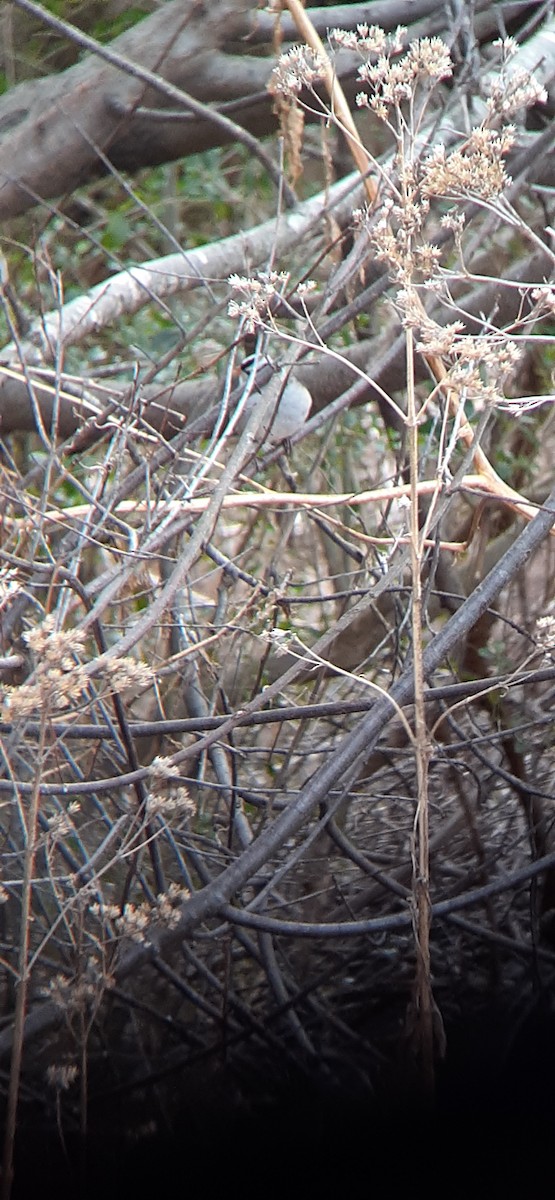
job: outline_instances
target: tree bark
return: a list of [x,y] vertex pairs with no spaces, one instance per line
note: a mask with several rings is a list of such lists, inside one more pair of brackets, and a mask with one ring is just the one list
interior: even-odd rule
[[[271,14],[260,11],[255,0],[219,0],[217,5],[194,0],[172,0],[105,47],[69,27],[28,0],[15,0],[16,5],[62,31],[91,53],[64,72],[17,85],[0,98],[0,220],[21,214],[36,205],[68,193],[113,166],[125,172],[170,161],[241,138],[241,131],[259,138],[278,128],[272,102],[265,89],[274,63],[272,48],[277,19]],[[435,0],[397,0],[389,3],[309,9],[312,22],[322,37],[332,27],[354,28],[363,19],[390,29],[403,22],[412,25],[415,35],[450,34],[447,8]],[[525,2],[492,7],[487,0],[477,0],[474,33],[480,38],[491,36],[506,10],[512,19],[532,5]],[[356,88],[357,56],[342,54],[337,71],[349,97]],[[299,38],[289,14],[280,15],[280,34],[284,45]],[[192,114],[187,97],[206,106]],[[259,54],[265,44],[268,55]]]

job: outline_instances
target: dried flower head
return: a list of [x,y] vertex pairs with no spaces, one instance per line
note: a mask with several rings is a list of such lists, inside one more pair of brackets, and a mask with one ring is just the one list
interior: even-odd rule
[[29,647],[37,659],[55,664],[64,670],[70,670],[74,664],[74,656],[83,650],[85,634],[79,629],[59,630],[55,628],[55,614],[48,614],[43,621],[30,630],[23,632],[23,639]]
[[392,52],[393,41],[397,36],[397,43],[402,45],[402,38],[406,31],[400,27],[390,41],[383,28],[375,25],[371,26],[364,23],[357,25],[356,32],[337,28],[332,29],[329,34],[329,40],[332,47],[358,52],[367,55],[373,55],[385,54],[388,49]]
[[65,1091],[74,1083],[78,1075],[78,1068],[75,1064],[67,1063],[68,1064],[50,1065],[46,1071],[46,1078],[48,1085],[57,1091]]
[[52,978],[43,992],[57,1008],[61,1009],[69,1017],[76,1012],[89,1011],[97,1006],[105,989],[112,981],[104,975],[97,961],[91,959],[86,963],[84,973],[78,976],[69,977],[59,973]]
[[3,702],[9,719],[27,716],[39,711],[63,710],[79,701],[88,685],[85,667],[77,660],[85,644],[85,635],[78,629],[60,630],[55,629],[55,615],[49,614],[38,625],[22,634],[35,660],[35,670],[28,680],[16,687],[6,687]]
[[71,669],[49,666],[46,660],[36,671],[33,679],[16,687],[6,687],[3,702],[8,720],[17,719],[32,715],[37,712],[60,712],[79,703],[88,685],[88,679],[84,665],[74,664]]
[[267,272],[261,272],[251,278],[234,274],[229,277],[228,282],[231,289],[241,295],[242,299],[229,301],[228,312],[230,317],[241,319],[246,332],[252,332],[265,324],[271,312],[272,306],[276,301],[281,299],[288,285],[290,277],[288,272],[277,272],[272,270]]
[[133,942],[147,943],[149,929],[155,924],[166,925],[168,929],[174,929],[179,924],[181,917],[181,904],[188,899],[190,894],[187,888],[180,887],[178,883],[171,883],[166,891],[157,895],[153,906],[144,901],[140,905],[126,904],[123,913],[119,913],[115,920],[118,931],[126,937],[131,937]]
[[481,85],[483,93],[487,96],[487,108],[489,117],[500,117],[504,120],[538,103],[546,103],[548,97],[546,89],[532,72],[519,66],[513,62],[520,48],[513,38],[496,39],[492,46],[499,51],[501,63],[499,73],[486,76]]
[[367,61],[358,68],[358,78],[368,87],[369,91],[359,93],[356,98],[358,107],[369,107],[382,120],[389,120],[391,109],[402,107],[405,102],[413,100],[418,85],[431,84],[452,75],[452,62],[448,48],[440,38],[435,37],[418,39],[412,42],[402,57],[393,59],[401,50],[401,38],[397,36],[388,41],[385,48],[375,62]]
[[118,932],[141,944],[146,944],[148,940],[147,934],[152,922],[151,908],[146,902],[138,905],[131,903],[124,905],[124,910],[114,919]]
[[543,315],[555,316],[555,286],[546,284],[534,289],[531,294],[531,297],[537,307],[538,315],[545,314]]
[[189,898],[190,894],[187,889],[175,883],[171,883],[166,891],[158,895],[156,899],[155,910],[155,918],[157,922],[168,928],[176,928],[179,924],[181,920],[181,906],[183,902]]
[[321,80],[325,75],[327,64],[324,58],[319,54],[305,45],[297,45],[281,55],[276,66],[272,72],[268,86],[268,91],[274,95],[281,95],[289,98],[298,96],[303,89],[313,89],[315,84]]
[[99,920],[108,921],[114,924],[118,933],[144,945],[148,944],[148,935],[151,928],[158,924],[174,929],[181,919],[181,905],[190,895],[188,889],[172,882],[166,892],[159,894],[153,904],[144,901],[137,905],[131,903],[124,905],[123,913],[117,905],[91,905],[90,910]]
[[551,654],[555,647],[555,616],[547,615],[538,619],[536,623],[536,640],[539,648],[546,654]]
[[110,663],[108,681],[111,689],[117,691],[129,688],[138,688],[138,689],[152,685],[153,673],[152,669],[147,663],[136,660],[129,656],[114,658]]
[[185,817],[194,815],[196,807],[186,787],[180,787],[168,795],[154,793],[148,797],[148,816],[159,814],[166,819],[173,816]]
[[179,777],[179,767],[176,765],[171,757],[163,756],[156,756],[150,764],[149,770],[153,783],[162,780],[168,780],[174,778]]
[[481,127],[472,131],[462,148],[448,152],[443,144],[436,146],[422,164],[422,190],[424,195],[437,196],[455,195],[464,197],[471,196],[489,200],[498,197],[510,181],[510,177],[506,174],[502,159],[514,143],[514,127],[508,126],[501,132]]
[[[180,779],[179,768],[170,757],[156,756],[149,767],[152,791],[148,798],[148,809],[149,817],[158,814],[165,818],[176,815],[181,816],[192,816],[197,809],[186,787],[182,786],[172,786],[173,782]],[[167,791],[169,785],[172,791]]]

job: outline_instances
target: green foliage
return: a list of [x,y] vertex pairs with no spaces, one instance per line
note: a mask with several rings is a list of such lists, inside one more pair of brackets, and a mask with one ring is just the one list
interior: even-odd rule
[[131,4],[118,13],[112,14],[107,19],[103,18],[96,20],[92,29],[93,36],[100,42],[109,42],[115,39],[142,20],[152,10],[150,5]]

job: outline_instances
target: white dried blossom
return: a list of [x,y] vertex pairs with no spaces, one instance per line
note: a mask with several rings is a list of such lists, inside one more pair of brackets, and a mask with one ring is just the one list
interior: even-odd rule
[[156,756],[149,765],[149,772],[153,780],[165,780],[174,778],[180,776],[179,768],[174,762],[172,758],[167,756]]
[[404,60],[405,69],[409,71],[414,79],[425,78],[438,80],[448,78],[452,75],[453,67],[452,61],[448,47],[439,37],[425,37],[411,42]]
[[42,710],[56,711],[63,710],[78,703],[89,685],[85,666],[77,661],[77,656],[82,652],[85,640],[85,634],[79,629],[56,630],[54,614],[49,614],[33,628],[24,632],[22,636],[32,653],[35,663],[35,670],[28,680],[17,686],[5,688],[3,703],[9,719],[21,718]]
[[156,898],[155,908],[156,912],[156,920],[161,924],[169,928],[175,928],[179,925],[182,916],[181,909],[182,903],[190,897],[190,893],[188,889],[175,883],[170,883],[165,893],[160,893]]
[[129,903],[124,906],[123,911],[114,905],[90,905],[90,911],[101,920],[110,920],[115,926],[117,933],[143,945],[148,944],[148,935],[151,928],[157,924],[172,928],[176,927],[181,919],[181,905],[190,895],[188,889],[176,883],[170,883],[166,892],[158,895],[152,905],[145,900],[139,904]]
[[521,352],[517,345],[502,333],[475,337],[466,333],[464,325],[459,320],[443,327],[427,317],[420,321],[417,350],[423,354],[441,356],[447,368],[447,373],[443,381],[444,386],[472,401],[477,412],[487,405],[504,405],[503,387],[506,381],[513,373],[521,358]]
[[429,293],[440,296],[444,294],[444,286],[440,278],[436,276],[432,276],[423,280],[421,286]]
[[64,669],[50,665],[48,658],[43,662],[38,664],[33,678],[29,681],[13,687],[6,687],[3,702],[8,719],[19,719],[43,711],[58,712],[63,711],[79,702],[88,686],[88,679],[84,665],[72,663],[70,668],[66,665]]
[[401,249],[397,238],[387,217],[380,217],[374,226],[371,233],[372,241],[375,247],[378,260],[387,261],[397,272],[406,270],[405,255]]
[[539,311],[550,315],[555,316],[555,287],[552,285],[543,285],[534,289],[531,294],[531,298],[538,307]]
[[123,935],[140,944],[146,944],[148,940],[147,933],[152,922],[151,907],[145,903],[137,906],[130,903],[125,905],[123,911],[115,919],[116,929]]
[[493,48],[500,50],[503,63],[505,63],[515,56],[519,48],[518,44],[514,38],[509,37],[495,39],[492,43]]
[[487,96],[487,108],[490,116],[498,115],[505,119],[516,114],[520,111],[539,103],[547,103],[548,94],[545,88],[535,76],[527,70],[520,68],[511,71],[505,72],[495,79],[486,79],[484,83],[484,90]]
[[89,912],[99,920],[103,920],[116,921],[121,915],[121,909],[118,905],[112,904],[99,904],[97,901],[89,905]]
[[460,321],[456,321],[443,327],[430,319],[428,322],[421,322],[420,329],[420,338],[417,348],[419,352],[430,355],[445,356],[453,354],[456,346],[457,340],[464,331],[465,325]]
[[368,228],[373,220],[373,216],[369,205],[365,205],[352,211],[352,218],[354,229],[359,229]]
[[228,315],[233,318],[239,318],[243,322],[246,332],[255,332],[264,322],[270,314],[272,303],[277,299],[281,299],[288,285],[290,277],[288,272],[262,271],[252,278],[233,274],[227,279],[230,288],[241,295],[241,300],[231,300],[228,305]]
[[22,635],[23,639],[37,658],[55,663],[63,669],[69,670],[74,664],[74,655],[82,651],[85,639],[83,631],[77,629],[61,630],[55,630],[55,614],[49,614],[31,630],[25,631]]
[[43,990],[43,994],[49,998],[52,1003],[63,1011],[69,1016],[74,1012],[92,1008],[97,1004],[105,987],[113,981],[104,975],[96,961],[89,960],[82,975],[70,978],[59,973],[54,976]]
[[425,277],[425,281],[428,282],[434,277],[441,257],[441,248],[429,242],[425,242],[416,246],[414,252],[414,257],[416,269]]
[[485,200],[497,197],[511,181],[506,173],[502,159],[514,143],[514,127],[508,126],[500,132],[482,127],[472,130],[463,147],[448,153],[444,145],[437,145],[422,164],[422,189],[424,194],[440,196],[449,195],[475,196]]
[[48,836],[54,843],[62,836],[64,836],[72,832],[73,828],[72,822],[65,812],[60,812],[55,814],[49,819],[48,830]]
[[148,815],[153,816],[159,814],[165,818],[175,815],[181,816],[192,815],[196,812],[196,806],[185,786],[180,788],[168,795],[160,794],[150,794],[147,801]]
[[330,30],[329,39],[335,47],[368,54],[377,54],[384,53],[388,44],[388,38],[384,30],[378,26],[371,26],[363,23],[356,26],[356,32],[337,28]]
[[317,282],[314,280],[306,280],[299,283],[296,289],[296,295],[301,299],[317,290]]
[[432,83],[451,76],[453,67],[448,47],[439,37],[416,39],[401,58],[392,58],[402,50],[402,39],[389,39],[374,63],[367,59],[358,69],[358,78],[370,88],[370,95],[362,92],[357,95],[356,102],[359,107],[370,107],[382,121],[388,119],[391,108],[401,106],[412,99],[418,84],[424,82]]
[[548,654],[555,649],[555,616],[548,615],[538,619],[536,623],[536,639],[539,648]]
[[440,218],[440,223],[441,227],[452,232],[457,242],[460,238],[464,230],[466,222],[466,214],[459,209],[452,208]]
[[153,678],[153,672],[151,667],[144,662],[140,662],[129,656],[115,658],[110,662],[109,685],[112,690],[123,690],[130,687],[139,688],[151,686]]
[[64,1091],[68,1089],[76,1079],[79,1073],[78,1068],[75,1064],[67,1064],[51,1065],[47,1067],[46,1074],[46,1078],[48,1085],[58,1091]]
[[278,272],[274,270],[266,272],[260,272],[254,277],[239,276],[235,273],[229,276],[228,283],[232,290],[236,290],[247,296],[251,295],[258,296],[272,297],[278,294],[282,294],[289,281],[290,277],[287,271]]
[[313,89],[314,85],[326,76],[327,66],[326,60],[320,54],[303,44],[291,47],[288,51],[281,55],[276,66],[272,72],[268,86],[268,91],[274,95],[280,95],[290,98],[297,97],[304,88]]
[[150,765],[149,771],[151,777],[152,791],[147,799],[148,814],[151,816],[159,814],[166,818],[175,814],[192,815],[196,810],[195,806],[185,786],[174,787],[168,794],[167,787],[180,778],[179,768],[171,757],[157,756]]
[[407,280],[407,286],[399,289],[395,295],[395,304],[405,328],[419,328],[422,321],[422,307],[416,290]]

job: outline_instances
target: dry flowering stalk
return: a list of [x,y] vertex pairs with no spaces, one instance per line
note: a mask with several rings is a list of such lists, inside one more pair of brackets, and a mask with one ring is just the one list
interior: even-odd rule
[[448,48],[438,37],[424,38],[413,42],[401,59],[392,62],[393,56],[401,53],[404,37],[406,30],[399,28],[395,38],[375,63],[364,62],[358,70],[358,79],[372,90],[357,93],[356,102],[358,107],[368,107],[383,121],[389,122],[392,111],[407,103],[413,102],[417,85],[421,87],[424,81],[431,83],[450,77],[452,73],[452,64]]
[[[33,715],[36,711],[53,713],[61,712],[80,704],[90,685],[90,668],[80,660],[85,646],[85,634],[80,629],[56,630],[54,614],[49,614],[32,629],[24,632],[22,636],[33,656],[35,670],[30,678],[18,686],[4,688],[3,704],[6,718],[11,720]],[[113,691],[150,686],[153,672],[149,666],[130,657],[120,657],[110,662],[109,688]]]
[[85,668],[78,660],[78,655],[82,653],[84,644],[84,635],[78,628],[64,631],[55,629],[55,617],[49,614],[31,630],[25,631],[22,635],[35,660],[35,669],[32,677],[18,687],[6,687],[3,702],[9,720],[30,715],[36,711],[56,711],[63,710],[79,701],[88,684]]
[[168,795],[160,794],[149,794],[147,802],[149,816],[159,815],[166,819],[174,816],[183,818],[193,816],[197,810],[186,787],[180,787],[172,794]]
[[146,688],[152,684],[153,674],[152,668],[148,664],[136,660],[128,655],[118,658],[114,658],[110,662],[108,683],[110,690],[121,691],[130,688]]
[[369,157],[361,141],[349,106],[325,48],[301,0],[286,0],[287,6],[305,46],[293,48],[293,55],[282,56],[270,85],[270,90],[274,89],[281,104],[295,99],[304,86],[308,88],[325,113],[325,108],[314,89],[315,83],[321,80],[330,98],[334,121],[341,130],[357,168],[361,173],[368,198],[373,201],[375,197],[375,184],[367,174]]
[[[277,272],[272,270],[267,272],[259,272],[252,277],[240,276],[233,273],[228,280],[229,287],[241,298],[229,300],[228,315],[233,318],[240,318],[245,333],[252,333],[261,328],[273,327],[272,314],[277,304],[282,301],[290,284],[290,273],[285,271]],[[297,285],[294,294],[302,302],[306,296],[316,288],[315,281],[305,281]]]
[[[500,330],[493,332],[487,327],[483,337],[470,337],[462,324],[444,327],[428,318],[420,295],[424,290],[443,295],[449,305],[452,301],[442,273],[440,248],[424,236],[435,197],[476,198],[490,207],[495,204],[509,181],[503,161],[515,138],[514,126],[506,124],[507,116],[520,106],[543,100],[543,89],[531,78],[507,74],[516,47],[508,40],[499,43],[503,65],[499,80],[505,80],[511,103],[499,104],[493,84],[484,120],[453,150],[439,144],[424,156],[419,146],[422,120],[434,85],[452,75],[453,68],[448,48],[438,37],[418,39],[404,49],[406,31],[401,27],[388,36],[378,27],[360,24],[355,32],[334,30],[329,41],[337,47],[357,51],[363,60],[358,73],[367,90],[357,97],[358,105],[371,107],[392,131],[396,145],[396,176],[388,176],[379,216],[374,205],[355,214],[355,223],[367,229],[377,258],[385,262],[400,286],[395,302],[406,329],[418,331],[418,350],[423,354],[459,427],[458,436],[474,449],[474,466],[486,490],[501,497],[529,519],[536,509],[501,480],[480,448],[474,445],[474,434],[467,418],[461,420],[461,405],[470,400],[476,412],[488,405],[509,406],[515,412],[516,401],[506,401],[503,390],[520,357],[515,343]],[[319,76],[329,85],[330,64],[308,17],[296,4],[290,8],[311,49],[300,46],[280,57],[272,85],[295,100],[303,87],[312,87]],[[233,276],[229,283],[244,294],[242,301],[231,301],[229,313],[242,319],[247,329],[276,328],[271,319],[271,290],[282,280],[277,276],[253,282]],[[449,229],[461,255],[465,216],[454,208],[439,218],[444,229]],[[549,290],[541,294],[537,288],[534,301],[548,309],[553,302]],[[336,107],[327,115],[344,125]]]
[[43,991],[45,996],[69,1018],[76,1013],[96,1011],[104,993],[105,988],[113,984],[113,979],[104,972],[97,960],[91,959],[86,965],[85,971],[79,977],[69,977],[61,973],[56,974],[49,982],[47,986]]
[[513,126],[507,126],[502,132],[485,128],[477,128],[471,132],[463,147],[447,151],[444,145],[437,145],[424,161],[422,167],[422,196],[443,196],[470,197],[489,201],[497,198],[511,181],[503,165],[503,156],[507,154],[514,144],[516,131]]
[[392,33],[388,34],[380,26],[363,23],[358,23],[355,30],[332,29],[329,35],[330,45],[365,55],[379,55],[384,56],[388,53],[399,53],[403,48],[406,29],[400,26]]
[[66,810],[62,812],[56,812],[48,819],[48,829],[45,837],[52,850],[56,845],[62,838],[75,832],[74,826],[71,818],[80,811],[80,805],[78,801],[73,801],[68,805]]
[[482,89],[487,97],[486,106],[490,118],[499,117],[504,120],[533,105],[547,102],[548,96],[546,89],[529,71],[511,64],[519,49],[518,45],[512,37],[494,41],[493,46],[501,52],[501,67],[497,76],[491,76],[482,81]]
[[228,278],[229,285],[232,290],[240,293],[242,300],[230,300],[228,306],[228,315],[232,318],[239,318],[246,333],[253,333],[268,318],[272,300],[276,290],[263,285],[256,277],[250,278],[233,275]]
[[431,321],[421,323],[419,329],[420,338],[416,348],[424,354],[441,356],[447,368],[443,385],[462,399],[471,401],[477,413],[488,405],[497,404],[503,397],[503,385],[513,374],[523,354],[515,343],[501,332],[477,337],[466,334],[460,321],[447,326],[441,326]]
[[[165,818],[176,816],[192,816],[196,812],[196,807],[186,787],[182,786],[176,786],[176,781],[181,778],[179,768],[170,757],[158,756],[153,759],[150,765],[149,771],[151,783],[151,791],[148,797],[147,804],[149,816],[160,815]],[[168,793],[166,789],[168,785],[173,786],[172,792]]]
[[148,941],[148,933],[153,926],[160,925],[173,929],[179,925],[181,918],[181,904],[191,896],[188,889],[176,883],[170,883],[166,891],[158,895],[152,905],[145,901],[136,905],[132,903],[126,904],[123,909],[116,905],[91,905],[90,910],[99,920],[108,921],[114,925],[119,935],[125,936],[140,944],[146,945]]
[[303,88],[314,92],[315,84],[321,82],[325,75],[326,63],[322,55],[309,47],[304,45],[295,45],[281,55],[276,66],[272,72],[268,86],[270,94],[291,99],[299,96]]
[[[370,97],[358,96],[357,103],[371,106],[390,127],[396,139],[398,172],[376,221],[368,211],[357,213],[358,226],[366,226],[378,259],[384,261],[401,286],[394,299],[405,328],[418,331],[416,349],[426,357],[454,414],[468,400],[477,412],[487,406],[500,405],[516,410],[519,402],[505,400],[504,388],[522,357],[517,345],[501,331],[486,330],[482,337],[470,336],[461,320],[445,326],[429,318],[422,304],[421,289],[442,295],[445,291],[441,268],[441,250],[423,235],[434,197],[473,198],[491,205],[497,201],[510,180],[503,161],[515,140],[515,127],[506,123],[507,117],[519,108],[544,99],[543,88],[531,77],[504,70],[516,51],[511,41],[500,43],[504,67],[491,94],[484,121],[465,138],[464,143],[450,150],[439,144],[420,160],[406,137],[417,129],[415,100],[417,87],[450,76],[452,69],[448,51],[437,37],[413,43],[402,57],[392,63],[392,50],[381,52],[377,62],[363,64],[358,74],[371,90]],[[509,493],[478,448],[474,461],[489,489],[508,497]],[[454,208],[440,220],[443,227],[451,231],[462,258],[463,213]],[[548,286],[530,294],[537,309],[529,318],[555,310],[552,291]],[[470,446],[473,435],[470,426],[463,422],[460,433]],[[359,39],[351,34],[338,42],[353,48]],[[380,41],[373,32],[373,50]],[[504,86],[506,103],[499,100]]]
[[[438,37],[416,40],[402,53],[403,30],[389,43],[378,29],[359,26],[355,34],[334,33],[335,44],[359,52],[364,58],[357,75],[366,89],[357,95],[357,106],[371,109],[390,129],[395,141],[395,176],[384,180],[384,197],[377,220],[375,206],[364,221],[377,257],[386,263],[399,288],[394,301],[406,332],[407,386],[406,422],[411,494],[410,521],[412,586],[411,620],[415,702],[414,739],[418,800],[414,821],[413,856],[414,933],[417,961],[414,990],[415,1033],[426,1091],[433,1089],[436,1040],[430,958],[429,815],[428,780],[431,752],[425,714],[422,636],[423,618],[422,557],[426,528],[420,530],[418,515],[419,460],[418,423],[427,404],[417,411],[413,356],[418,351],[423,354],[445,399],[447,414],[454,418],[456,431],[472,449],[475,467],[493,492],[508,493],[480,448],[475,446],[473,432],[463,413],[466,400],[471,400],[476,410],[502,399],[502,387],[518,362],[518,347],[502,333],[487,328],[483,337],[468,336],[461,321],[444,330],[427,315],[420,292],[424,289],[442,293],[441,251],[424,233],[435,197],[471,198],[494,208],[508,181],[503,159],[514,142],[515,130],[506,124],[507,116],[523,105],[537,100],[543,93],[519,76],[506,88],[503,101],[493,87],[483,123],[452,150],[439,144],[425,156],[420,148],[422,122],[434,85],[453,74],[449,50]],[[457,245],[461,247],[463,223],[453,218],[451,228]],[[290,75],[284,70],[279,83],[284,87]],[[505,57],[510,58],[511,48],[504,46]]]

